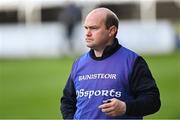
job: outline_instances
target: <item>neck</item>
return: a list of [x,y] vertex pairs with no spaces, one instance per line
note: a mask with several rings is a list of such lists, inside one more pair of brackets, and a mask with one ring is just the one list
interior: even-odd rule
[[102,57],[102,56],[104,49],[102,50],[94,50],[95,56],[98,57]]
[[[110,56],[116,52],[118,49],[119,51],[119,49],[121,46],[119,43],[117,38],[116,37],[113,41],[113,44],[108,46],[105,46],[107,47],[103,50],[103,54],[101,51],[93,49],[92,48],[89,52],[90,57],[94,59],[95,60],[102,60]],[[101,56],[102,57],[97,57],[97,56]]]
[[109,42],[105,45],[103,45],[105,46],[99,49],[94,49],[95,56],[98,57],[102,57],[104,50],[107,46],[109,46],[113,44],[113,40],[112,40]]

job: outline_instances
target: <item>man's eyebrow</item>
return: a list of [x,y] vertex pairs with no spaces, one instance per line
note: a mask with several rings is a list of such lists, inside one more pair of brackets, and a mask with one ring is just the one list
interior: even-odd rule
[[89,25],[84,25],[85,28],[98,28],[98,26],[96,25],[91,25],[87,26]]

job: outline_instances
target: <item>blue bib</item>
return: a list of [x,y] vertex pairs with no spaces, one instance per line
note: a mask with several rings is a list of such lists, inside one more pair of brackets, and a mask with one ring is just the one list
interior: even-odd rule
[[102,104],[103,100],[111,99],[112,98],[116,98],[123,101],[127,101],[133,99],[133,97],[130,92],[129,87],[129,80],[132,73],[133,66],[135,61],[138,56],[137,54],[123,47],[122,47],[112,55],[104,60],[98,61],[95,60],[90,57],[89,53],[87,53],[80,57],[75,63],[73,67],[71,76],[73,80],[76,92],[77,98],[77,102],[76,106],[77,108],[76,112],[74,116],[74,119],[108,119],[135,118],[139,119],[140,117],[127,116],[127,115],[113,117],[107,115],[101,111],[102,110],[97,107]]

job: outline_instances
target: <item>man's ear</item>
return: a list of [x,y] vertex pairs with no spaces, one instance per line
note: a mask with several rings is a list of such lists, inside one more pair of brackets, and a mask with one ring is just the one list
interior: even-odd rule
[[117,27],[113,25],[113,27],[112,25],[109,29],[109,36],[112,37],[110,36],[115,36],[115,35],[117,32]]

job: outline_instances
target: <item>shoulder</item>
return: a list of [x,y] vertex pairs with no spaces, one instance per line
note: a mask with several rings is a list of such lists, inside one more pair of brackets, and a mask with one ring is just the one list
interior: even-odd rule
[[81,55],[81,56],[74,60],[71,71],[71,77],[74,78],[75,77],[77,72],[81,66],[85,66],[90,59],[89,55],[89,51],[88,53],[85,53]]
[[119,56],[121,56],[121,58],[125,58],[127,60],[131,60],[129,59],[133,60],[132,59],[135,60],[139,57],[139,56],[140,55],[135,52],[123,46],[121,46],[121,47],[118,51]]
[[89,53],[90,52],[88,52],[83,54],[75,60],[73,65],[76,64],[74,65],[81,64],[86,61],[90,58]]
[[120,50],[121,51],[126,54],[129,55],[139,56],[137,53],[131,50],[130,49],[123,46],[122,46]]
[[75,71],[78,67],[79,65],[86,64],[87,60],[88,61],[90,57],[89,56],[89,52],[82,54],[81,56],[74,60],[72,67],[72,71]]

